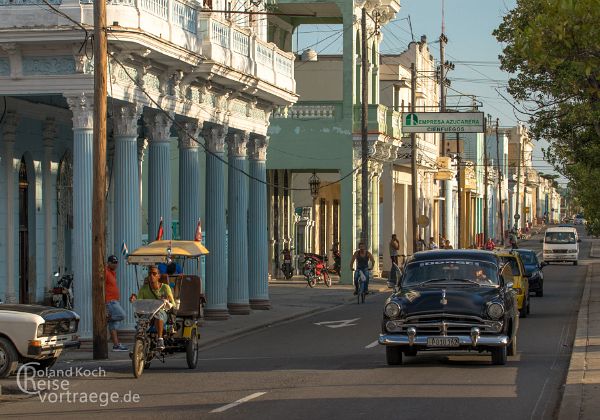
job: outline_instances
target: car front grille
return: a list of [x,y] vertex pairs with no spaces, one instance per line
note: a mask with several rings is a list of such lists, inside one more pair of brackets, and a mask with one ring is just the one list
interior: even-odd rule
[[407,329],[411,327],[415,328],[418,335],[446,335],[450,336],[455,335],[468,335],[473,327],[479,328],[481,334],[498,334],[498,322],[482,320],[483,318],[467,316],[460,316],[444,314],[445,315],[425,316],[420,316],[408,317],[400,326],[400,333],[406,333]]
[[[43,331],[44,336],[47,336],[63,334],[68,334],[70,331],[70,325],[71,319],[65,319],[61,320],[49,321],[44,324]],[[75,330],[76,332],[76,327]]]

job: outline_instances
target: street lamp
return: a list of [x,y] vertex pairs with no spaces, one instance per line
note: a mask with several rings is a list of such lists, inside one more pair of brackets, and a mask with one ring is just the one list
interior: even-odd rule
[[309,180],[309,184],[311,196],[315,199],[319,196],[320,184],[321,183],[319,178],[316,174],[314,170],[312,175]]

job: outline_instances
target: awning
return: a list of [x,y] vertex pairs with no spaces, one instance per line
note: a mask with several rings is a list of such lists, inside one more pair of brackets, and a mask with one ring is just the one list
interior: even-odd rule
[[210,252],[200,242],[194,241],[178,241],[162,240],[153,242],[149,244],[138,248],[128,255],[127,260],[129,264],[150,264],[167,263],[169,258],[174,258],[178,257],[185,258],[197,258]]

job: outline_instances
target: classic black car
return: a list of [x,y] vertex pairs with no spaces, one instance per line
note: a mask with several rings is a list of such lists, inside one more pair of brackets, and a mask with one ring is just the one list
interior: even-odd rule
[[508,357],[516,354],[516,335],[518,328],[518,319],[516,303],[512,286],[509,265],[502,267],[497,256],[493,252],[469,250],[440,250],[415,253],[407,262],[397,291],[386,300],[379,343],[386,346],[386,358],[389,365],[401,365],[403,356],[416,356],[418,351],[444,350],[456,350],[482,352],[491,352],[493,364],[504,365]]

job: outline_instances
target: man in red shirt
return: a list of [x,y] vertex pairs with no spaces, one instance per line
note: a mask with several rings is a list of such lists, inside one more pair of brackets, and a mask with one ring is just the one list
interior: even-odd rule
[[116,269],[118,265],[118,258],[114,255],[109,256],[107,265],[105,269],[105,297],[106,309],[108,320],[108,327],[113,344],[113,351],[128,351],[128,347],[118,342],[117,330],[125,317],[125,313],[121,306],[119,301],[120,295],[116,279]]

